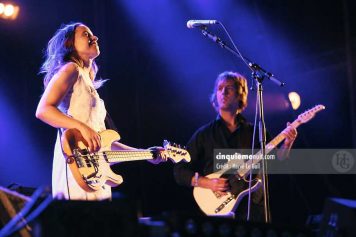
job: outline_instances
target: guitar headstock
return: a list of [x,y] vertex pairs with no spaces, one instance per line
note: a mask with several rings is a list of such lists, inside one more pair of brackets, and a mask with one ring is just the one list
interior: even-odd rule
[[188,152],[185,148],[184,146],[183,148],[179,145],[170,143],[169,141],[165,140],[164,141],[163,146],[169,158],[176,163],[181,161],[183,160],[186,162],[190,162],[191,158],[189,153]]
[[317,105],[312,108],[306,111],[298,116],[298,121],[301,123],[305,123],[312,119],[315,115],[318,112],[325,109],[325,106],[323,105]]

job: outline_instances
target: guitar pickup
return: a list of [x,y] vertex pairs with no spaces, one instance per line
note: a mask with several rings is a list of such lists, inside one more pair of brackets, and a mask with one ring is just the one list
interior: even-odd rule
[[215,213],[221,212],[220,211],[224,208],[226,208],[224,207],[228,205],[228,203],[229,203],[234,199],[236,199],[236,195],[232,195],[224,201],[219,207],[215,209]]

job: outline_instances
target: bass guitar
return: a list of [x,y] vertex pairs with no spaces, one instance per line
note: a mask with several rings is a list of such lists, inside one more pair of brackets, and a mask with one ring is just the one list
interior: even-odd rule
[[[111,170],[110,165],[113,164],[126,161],[151,160],[155,160],[158,150],[119,150],[115,151],[111,150],[112,142],[120,140],[120,136],[115,130],[105,130],[99,133],[101,140],[101,149],[97,152],[90,152],[86,146],[83,138],[78,129],[68,129],[62,134],[61,139],[62,150],[70,170],[79,186],[86,191],[91,192],[95,191],[105,184],[115,187],[123,182],[122,176],[116,174]],[[168,158],[174,162],[179,162],[183,160],[186,162],[190,162],[190,156],[188,152],[176,145],[173,145],[165,140],[161,152],[166,154],[165,162]]]

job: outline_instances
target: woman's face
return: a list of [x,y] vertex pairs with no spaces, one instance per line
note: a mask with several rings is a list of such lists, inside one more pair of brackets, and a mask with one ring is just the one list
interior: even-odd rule
[[86,26],[84,25],[80,25],[76,27],[74,41],[74,47],[79,57],[85,62],[96,58],[100,53],[99,47],[98,44],[98,37],[94,36],[90,29]]

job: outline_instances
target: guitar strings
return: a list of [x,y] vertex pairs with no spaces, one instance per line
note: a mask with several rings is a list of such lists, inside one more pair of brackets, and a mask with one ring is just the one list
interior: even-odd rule
[[[113,155],[117,152],[112,152],[110,151],[109,153],[105,152],[92,154],[82,155],[77,156],[74,158],[78,160],[81,162],[85,162],[85,164],[88,160],[89,162],[93,163],[93,160],[96,163],[111,163],[106,160],[130,161],[131,160],[145,160],[153,158],[152,153],[148,152],[143,152],[135,151],[125,152],[124,154],[121,152],[116,155],[117,156]],[[175,152],[172,156],[171,154],[170,157],[174,157],[176,155]],[[109,157],[111,158],[107,158],[107,155],[111,156]],[[168,154],[172,153],[168,151]],[[136,153],[137,154],[132,154],[132,153]],[[163,159],[165,160],[169,159],[167,158],[168,159]]]
[[[86,158],[92,160],[99,161],[103,159],[104,159],[106,163],[106,160],[120,159],[125,161],[126,160],[138,159],[141,158],[142,160],[147,159],[154,158],[152,152],[150,151],[106,151],[102,152],[98,152],[90,154],[81,154],[77,156],[73,156],[77,159],[84,159]],[[170,157],[173,157],[177,155],[183,155],[178,153],[187,153],[185,152],[181,152],[166,150],[166,151]]]

